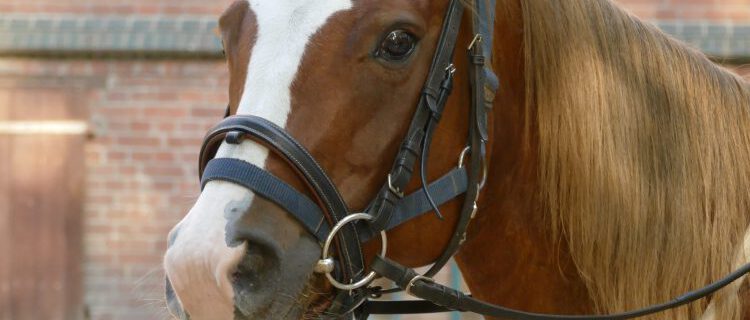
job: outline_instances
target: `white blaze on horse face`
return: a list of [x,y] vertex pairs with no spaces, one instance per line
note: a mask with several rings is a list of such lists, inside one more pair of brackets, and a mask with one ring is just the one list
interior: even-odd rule
[[[291,110],[291,86],[296,76],[306,48],[311,38],[324,24],[329,17],[339,11],[351,8],[352,4],[350,0],[328,0],[324,1],[312,0],[250,0],[250,6],[256,17],[257,23],[257,37],[250,59],[243,93],[240,99],[237,113],[255,115],[266,119],[281,127],[285,127],[288,116]],[[219,149],[218,157],[232,157],[245,159],[260,167],[264,164],[268,149],[253,147],[237,147],[225,144]]]
[[[194,206],[178,225],[179,232],[165,257],[165,268],[180,302],[193,319],[234,319],[233,292],[230,276],[233,270],[246,251],[246,246],[231,248],[225,242],[226,219],[223,211],[230,202],[246,199],[252,200],[252,194],[249,190],[229,182],[215,181],[207,184]],[[250,5],[257,22],[257,33],[248,67],[248,72],[237,113],[262,117],[284,128],[291,109],[291,86],[297,74],[307,46],[313,36],[334,13],[353,7],[351,0],[250,0]],[[245,141],[239,145],[222,144],[217,153],[216,158],[238,158],[264,168],[269,150],[251,141]]]

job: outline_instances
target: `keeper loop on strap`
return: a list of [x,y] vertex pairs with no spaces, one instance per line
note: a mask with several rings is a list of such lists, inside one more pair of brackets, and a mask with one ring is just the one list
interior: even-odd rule
[[240,144],[243,138],[244,134],[242,132],[236,131],[232,131],[234,132],[228,132],[225,136],[225,141],[230,144]]
[[485,62],[485,58],[484,56],[480,54],[481,55],[472,55],[471,58],[472,58],[471,60],[474,65],[479,65],[483,66]]
[[482,43],[483,39],[483,36],[479,33],[477,33],[469,45],[467,49],[470,50],[472,50]]
[[411,291],[412,287],[414,286],[417,281],[422,281],[433,282],[435,281],[431,278],[425,276],[419,275],[418,275],[413,278],[412,278],[404,289],[406,294],[416,297]]

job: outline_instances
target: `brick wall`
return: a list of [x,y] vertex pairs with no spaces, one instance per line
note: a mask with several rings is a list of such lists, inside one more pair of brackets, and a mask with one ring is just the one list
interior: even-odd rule
[[640,17],[654,21],[661,28],[666,32],[699,48],[711,56],[725,58],[733,58],[737,60],[746,60],[750,47],[750,3],[746,0],[615,0],[629,10]]
[[[226,73],[224,63],[216,57],[170,59],[140,59],[135,56],[95,59],[22,58],[0,57],[0,78],[29,79],[39,78],[82,79],[89,87],[81,108],[88,112],[94,136],[86,146],[87,190],[84,217],[84,273],[85,299],[91,318],[99,320],[166,319],[163,301],[163,275],[161,261],[167,232],[188,210],[198,193],[196,162],[200,140],[206,129],[222,115],[226,97]],[[0,6],[0,30],[3,18],[12,15],[58,21],[81,18],[119,19],[134,30],[138,18],[153,24],[147,32],[158,32],[160,21],[185,19],[212,20],[232,1],[174,0],[165,1],[139,0],[86,1],[82,0],[2,0]],[[700,23],[701,39],[710,38],[707,24],[729,26],[726,30],[730,34],[750,17],[750,3],[744,0],[618,0],[624,5],[643,17],[668,22],[664,26]],[[143,47],[131,46],[123,50],[149,50],[144,42]],[[215,44],[207,44],[204,50],[216,50]],[[123,30],[113,23],[113,32]],[[205,24],[201,32],[212,32]],[[745,74],[750,74],[750,68],[741,68]],[[183,46],[174,50],[188,50]]]
[[136,14],[141,15],[164,14],[172,15],[187,14],[220,14],[233,0],[210,1],[200,0],[168,0],[163,1],[145,0],[109,0],[105,1],[95,0],[70,0],[66,1],[52,0],[3,0],[0,4],[0,12],[27,13],[62,13],[67,14],[71,13],[122,14]]
[[627,8],[640,17],[648,19],[693,21],[698,20],[703,20],[727,22],[745,23],[750,20],[750,3],[746,0],[614,0]]
[[[84,300],[89,318],[100,320],[168,319],[163,300],[163,275],[161,260],[166,247],[166,234],[191,206],[199,192],[197,180],[197,154],[204,132],[223,115],[226,98],[226,67],[221,59],[157,59],[141,60],[136,58],[91,60],[0,58],[0,77],[28,79],[38,78],[81,79],[91,84],[84,105],[78,106],[88,112],[94,136],[87,144],[85,157],[87,171],[84,222]],[[120,0],[108,1],[0,0],[0,26],[3,20],[11,27],[11,16],[28,18],[15,20],[17,24],[33,22],[25,38],[30,39],[47,26],[46,33],[66,31],[61,27],[67,21],[75,21],[80,28],[74,32],[80,35],[87,30],[95,37],[103,28],[121,32],[122,24],[138,30],[138,21],[145,21],[142,33],[173,32],[182,20],[215,22],[216,18],[232,0],[215,1],[189,0],[172,1]],[[210,25],[202,24],[197,27],[204,34],[213,35]],[[203,47],[216,50],[216,43],[209,43]],[[92,21],[92,27],[88,28],[85,21]],[[20,30],[10,30],[18,36]],[[163,44],[163,38],[153,40]],[[183,45],[192,39],[181,41]]]
[[85,216],[86,300],[94,319],[153,319],[163,308],[163,274],[160,262],[165,249],[165,236],[174,224],[187,212],[199,192],[196,163],[198,148],[205,131],[223,115],[226,99],[223,63],[212,61],[163,61],[159,62],[82,62],[76,66],[94,73],[86,76],[100,77],[104,87],[93,89],[88,106],[97,137],[87,146],[88,192]]
[[71,79],[88,84],[81,108],[88,111],[94,137],[87,143],[85,158],[87,171],[84,222],[84,278],[85,302],[93,319],[164,319],[162,256],[167,232],[189,209],[199,191],[196,165],[198,148],[204,133],[223,114],[226,101],[225,64],[219,61],[111,61],[4,59],[0,63],[0,77],[19,77],[28,81],[39,78],[67,80]]

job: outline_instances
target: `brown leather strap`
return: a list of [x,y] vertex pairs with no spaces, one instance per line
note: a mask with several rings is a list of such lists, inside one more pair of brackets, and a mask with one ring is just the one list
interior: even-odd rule
[[422,147],[431,143],[428,138],[432,135],[426,130],[433,130],[427,125],[432,121],[439,120],[452,87],[453,72],[447,72],[452,66],[453,54],[460,29],[464,8],[460,0],[451,0],[443,23],[443,27],[429,73],[405,139],[402,143],[389,175],[390,185],[387,181],[372,203],[368,212],[376,219],[370,224],[373,234],[385,229],[388,225],[396,203],[401,198],[395,191],[402,192],[411,180],[417,160],[421,154]]
[[[603,315],[562,315],[531,313],[491,304],[472,297],[458,290],[447,287],[434,282],[428,278],[421,277],[413,270],[386,258],[377,256],[372,263],[371,267],[375,272],[394,283],[414,296],[434,304],[434,308],[430,308],[423,303],[417,305],[424,313],[437,312],[443,310],[471,312],[486,316],[510,319],[535,320],[616,320],[636,318],[660,312],[690,303],[706,297],[744,276],[750,272],[750,263],[730,274],[726,277],[705,287],[687,293],[668,302],[654,305],[639,309],[615,314]],[[401,304],[398,308],[408,308],[408,305]]]

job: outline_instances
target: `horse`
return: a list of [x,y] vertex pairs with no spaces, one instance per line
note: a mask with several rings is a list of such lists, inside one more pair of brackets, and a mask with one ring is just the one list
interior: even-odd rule
[[[486,153],[471,151],[472,164],[486,163],[486,179],[476,200],[476,210],[455,259],[474,298],[530,312],[572,314],[613,313],[661,302],[716,280],[748,261],[750,250],[750,84],[705,56],[606,0],[499,0],[493,12],[491,58],[484,62],[499,78],[499,91],[487,97]],[[401,0],[259,1],[235,1],[218,20],[230,78],[228,114],[259,117],[293,136],[330,178],[351,211],[367,210],[371,199],[392,184],[388,176],[423,90],[451,1]],[[178,319],[253,319],[336,318],[345,316],[329,312],[339,292],[317,268],[332,271],[321,259],[321,241],[283,206],[228,180],[207,181],[194,206],[169,234],[164,263],[169,311]],[[461,218],[463,196],[437,205],[440,213],[420,215],[386,232],[388,258],[409,268],[435,263],[450,244]],[[455,58],[454,91],[434,132],[424,179],[432,182],[451,169],[466,146],[470,122],[472,61]],[[320,196],[299,171],[267,142],[227,135],[217,146],[215,159],[238,159],[262,169],[322,207]],[[709,297],[654,315],[650,319],[750,319],[747,285],[742,278]],[[456,39],[456,57],[476,39],[469,18],[488,13],[473,9],[474,2],[462,1],[467,8]],[[364,272],[386,243],[375,234],[362,248]],[[335,258],[343,260],[350,244],[341,239],[334,243]],[[414,177],[402,191],[418,192],[425,183]],[[407,291],[420,279],[414,276],[406,287]]]

